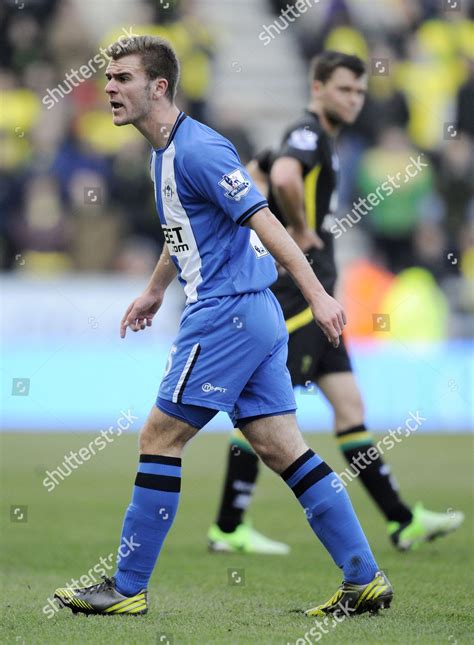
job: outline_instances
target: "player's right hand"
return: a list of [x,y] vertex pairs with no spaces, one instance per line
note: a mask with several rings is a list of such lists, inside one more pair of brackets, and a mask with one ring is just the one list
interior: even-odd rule
[[156,313],[162,304],[163,296],[152,293],[148,291],[146,291],[132,302],[127,309],[121,321],[120,328],[120,337],[125,339],[127,327],[134,332],[139,331],[151,326],[153,318]]
[[340,345],[340,336],[342,335],[343,329],[346,323],[346,317],[343,308],[335,299],[325,292],[318,297],[316,301],[311,304],[311,309],[315,320],[323,332],[330,343],[336,348]]

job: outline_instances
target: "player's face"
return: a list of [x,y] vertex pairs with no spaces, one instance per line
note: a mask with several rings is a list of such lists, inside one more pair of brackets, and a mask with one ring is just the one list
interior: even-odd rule
[[118,126],[137,123],[147,116],[152,106],[152,83],[147,77],[139,55],[133,54],[117,60],[111,60],[105,73],[108,80],[105,90],[109,98],[112,110],[114,125]]
[[367,77],[365,74],[357,78],[351,70],[343,67],[340,67],[335,70],[330,78],[325,84],[315,82],[315,89],[323,110],[327,117],[335,124],[348,125],[354,122],[362,109],[367,91]]

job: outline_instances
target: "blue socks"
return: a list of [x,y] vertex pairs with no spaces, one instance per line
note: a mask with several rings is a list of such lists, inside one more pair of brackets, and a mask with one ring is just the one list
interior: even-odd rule
[[373,579],[378,569],[369,545],[353,509],[349,496],[337,476],[321,458],[309,449],[284,471],[281,476],[292,490],[303,508],[312,529],[330,554],[338,567],[343,570],[345,581],[357,584],[366,584]]
[[131,596],[146,588],[162,546],[176,514],[178,505],[181,480],[181,458],[152,455],[141,455],[131,502],[126,513],[123,525],[117,572],[114,574],[117,590],[124,595]]
[[[119,552],[118,568],[114,575],[117,590],[124,595],[131,596],[146,588],[162,546],[176,514],[178,504],[181,479],[181,459],[167,456],[141,455],[131,502],[125,515]],[[309,449],[282,473],[282,477],[290,487],[304,509],[312,529],[328,551],[337,565],[343,570],[345,581],[357,584],[366,584],[373,579],[378,568],[348,496],[338,477],[321,458]]]

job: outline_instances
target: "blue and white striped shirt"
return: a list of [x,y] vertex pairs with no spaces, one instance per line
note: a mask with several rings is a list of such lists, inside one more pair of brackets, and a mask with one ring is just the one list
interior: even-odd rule
[[240,160],[234,146],[225,138],[210,128],[180,112],[165,148],[153,150],[151,160],[151,173],[155,186],[155,197],[157,209],[170,255],[177,268],[179,280],[182,284],[189,303],[211,297],[232,295],[263,290],[271,285],[277,277],[275,262],[254,231],[242,225],[256,212],[267,206],[267,201],[255,187]]

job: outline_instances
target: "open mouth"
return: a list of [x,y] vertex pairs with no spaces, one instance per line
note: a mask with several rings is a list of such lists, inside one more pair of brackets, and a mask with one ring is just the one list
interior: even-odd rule
[[123,105],[123,104],[119,102],[115,101],[110,101],[110,104],[113,110],[116,110],[124,106]]

